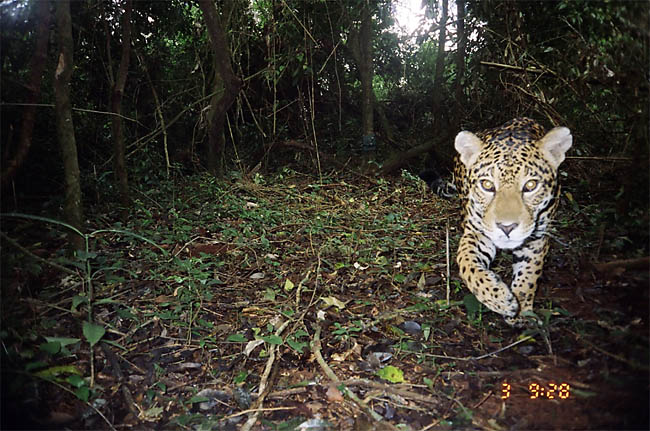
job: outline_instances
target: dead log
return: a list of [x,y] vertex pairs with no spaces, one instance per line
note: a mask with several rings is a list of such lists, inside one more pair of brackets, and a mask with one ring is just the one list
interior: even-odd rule
[[378,172],[379,175],[385,175],[391,173],[407,164],[410,160],[427,153],[438,147],[441,143],[445,143],[449,141],[449,135],[447,134],[438,140],[425,143],[412,148],[404,152],[397,153],[384,163],[382,167]]
[[602,263],[598,263],[594,264],[594,269],[601,274],[608,274],[616,276],[621,274],[627,270],[650,270],[650,257],[647,256],[639,258],[618,260]]

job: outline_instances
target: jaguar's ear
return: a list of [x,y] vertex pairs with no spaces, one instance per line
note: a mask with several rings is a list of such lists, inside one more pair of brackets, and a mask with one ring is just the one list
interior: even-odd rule
[[483,142],[473,133],[466,131],[462,131],[455,137],[455,149],[460,155],[461,162],[467,167],[470,167],[476,160],[483,146]]
[[565,127],[556,127],[547,133],[538,143],[538,147],[542,152],[547,160],[555,170],[564,160],[566,151],[568,151],[572,145],[572,136],[570,130]]

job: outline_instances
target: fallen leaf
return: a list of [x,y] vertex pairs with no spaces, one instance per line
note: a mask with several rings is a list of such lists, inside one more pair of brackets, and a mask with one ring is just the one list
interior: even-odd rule
[[422,272],[417,283],[417,287],[418,289],[422,289],[425,287],[426,283],[424,272]]
[[160,296],[156,296],[158,297],[154,298],[154,302],[159,304],[161,303],[170,302],[174,300],[175,299],[171,296],[162,295]]
[[422,331],[421,325],[415,321],[409,320],[398,325],[398,328],[407,333],[415,335],[416,334],[420,334]]
[[340,310],[344,309],[348,301],[343,302],[336,298],[337,297],[330,296],[329,297],[325,297],[320,299],[327,305],[326,309],[328,307],[335,306]]
[[140,415],[140,418],[146,421],[154,422],[155,421],[159,420],[161,416],[163,411],[163,407],[152,407],[152,408],[142,411]]
[[404,378],[403,371],[396,367],[390,365],[378,370],[377,374],[379,377],[392,383],[401,383],[405,381]]
[[186,362],[179,364],[179,369],[183,370],[184,369],[197,369],[202,367],[203,366],[199,363],[193,362]]
[[314,414],[318,412],[324,408],[326,406],[322,403],[317,401],[306,402],[306,407],[309,409],[312,414]]
[[207,398],[207,400],[199,403],[199,410],[206,411],[211,409],[218,405],[220,400],[222,403],[226,403],[231,397],[227,392],[221,391],[213,389],[203,389],[196,394],[196,397],[202,397]]
[[322,419],[316,418],[314,419],[310,419],[302,423],[295,429],[299,431],[307,430],[316,431],[325,431],[331,429],[332,425]]
[[330,385],[327,390],[326,395],[329,402],[340,402],[344,401],[343,395],[342,394],[334,385]]
[[252,340],[248,342],[245,348],[244,352],[246,356],[249,356],[256,347],[264,343],[264,340],[260,339],[256,340]]

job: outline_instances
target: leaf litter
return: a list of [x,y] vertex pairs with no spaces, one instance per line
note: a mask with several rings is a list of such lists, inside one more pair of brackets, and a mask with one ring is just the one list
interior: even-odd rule
[[[99,328],[82,321],[89,301],[74,301],[72,291],[85,288],[71,283],[68,274],[33,275],[15,270],[24,294],[7,296],[3,308],[3,380],[5,406],[23,414],[23,425],[93,429],[413,429],[565,429],[642,428],[647,422],[648,344],[647,274],[629,271],[606,280],[595,277],[585,259],[593,233],[581,221],[558,226],[558,233],[575,252],[554,244],[535,303],[545,320],[540,328],[514,330],[470,296],[451,267],[450,297],[447,301],[446,224],[449,219],[451,250],[455,249],[459,236],[460,203],[440,200],[409,175],[390,180],[335,176],[319,180],[287,169],[282,175],[262,182],[220,182],[204,177],[190,177],[175,195],[193,197],[164,204],[175,210],[162,217],[159,205],[136,202],[136,214],[123,229],[149,239],[147,243],[113,229],[94,243],[94,312]],[[88,383],[91,355],[86,338],[93,346],[96,380]],[[151,190],[147,202],[164,202],[168,195]],[[509,265],[496,262],[498,272]],[[51,243],[51,257],[59,244]]]

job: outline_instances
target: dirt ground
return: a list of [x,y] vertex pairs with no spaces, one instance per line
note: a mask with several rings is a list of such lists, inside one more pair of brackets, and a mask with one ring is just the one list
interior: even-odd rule
[[[183,198],[171,201],[171,193],[153,192],[137,204],[133,218],[126,225],[116,225],[109,208],[93,208],[89,253],[81,266],[65,255],[62,232],[53,225],[20,217],[3,221],[3,232],[26,248],[22,251],[3,240],[2,311],[2,429],[118,429],[257,430],[319,429],[355,430],[390,429],[410,430],[649,429],[649,273],[647,265],[647,226],[622,225],[603,215],[602,207],[578,199],[577,189],[562,203],[552,247],[534,303],[543,325],[522,329],[510,328],[499,316],[478,305],[457,277],[454,262],[460,216],[459,202],[439,200],[409,175],[389,180],[334,176],[324,179],[288,171],[281,176],[221,184],[201,177],[175,184]],[[106,332],[92,350],[83,327],[89,313]],[[508,254],[494,262],[497,272],[508,275]],[[447,285],[446,232],[450,232],[450,279]],[[76,276],[40,261],[38,257],[75,271]]]

